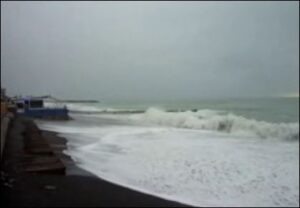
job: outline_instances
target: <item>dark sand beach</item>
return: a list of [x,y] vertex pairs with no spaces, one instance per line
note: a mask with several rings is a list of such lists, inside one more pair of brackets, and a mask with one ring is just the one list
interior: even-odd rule
[[[181,204],[138,192],[103,180],[84,170],[77,167],[74,163],[71,158],[61,152],[66,148],[66,140],[58,136],[54,132],[42,131],[40,133],[46,142],[42,148],[36,148],[37,144],[27,139],[25,133],[28,126],[36,126],[32,120],[17,117],[11,124],[6,143],[3,159],[1,163],[1,202],[3,206],[8,207],[84,207],[90,206],[105,207],[118,206],[126,207],[130,206],[139,207],[173,207],[186,206]],[[40,167],[46,167],[46,171],[27,171],[33,167],[38,167],[33,165],[39,161],[44,162]],[[33,155],[28,154],[28,146],[30,151],[33,149],[40,152]],[[51,167],[47,170],[47,164]],[[51,153],[48,152],[50,147]]]

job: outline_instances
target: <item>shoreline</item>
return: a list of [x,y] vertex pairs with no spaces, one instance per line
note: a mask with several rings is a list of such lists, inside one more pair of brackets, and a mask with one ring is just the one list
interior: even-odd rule
[[112,180],[106,179],[96,175],[95,174],[76,165],[76,162],[72,159],[73,158],[62,151],[67,149],[67,139],[61,136],[59,136],[59,133],[54,131],[45,130],[41,130],[42,133],[52,147],[52,148],[57,156],[58,155],[66,167],[66,173],[64,174],[71,176],[71,175],[76,176],[85,176],[94,178],[99,179],[108,183],[125,188],[131,191],[135,191],[144,194],[159,198],[160,199],[178,203],[182,206],[192,206],[194,205],[185,204],[179,201],[176,201],[168,198],[168,196],[162,196],[153,194],[147,190],[136,187],[127,186],[121,183],[118,183]]
[[24,150],[26,143],[25,137],[23,132],[26,131],[26,122],[32,123],[36,125],[34,121],[16,117],[13,121],[9,132],[8,133],[8,138],[4,153],[3,160],[1,163],[1,200],[5,206],[12,207],[10,206],[51,207],[81,207],[94,206],[103,207],[110,206],[141,207],[145,206],[158,207],[176,207],[189,206],[177,202],[171,201],[130,189],[104,180],[77,166],[71,157],[62,152],[66,147],[66,139],[59,136],[56,132],[40,130],[41,134],[48,143],[55,156],[65,165],[65,175],[60,172],[26,172],[24,169],[24,161],[28,156]]
[[54,131],[44,130],[40,129],[42,134],[49,144],[55,155],[59,157],[59,158],[63,163],[65,165],[66,169],[65,175],[89,176],[90,177],[98,178],[97,176],[77,166],[75,161],[68,155],[62,151],[67,150],[67,139],[57,134],[60,134]]

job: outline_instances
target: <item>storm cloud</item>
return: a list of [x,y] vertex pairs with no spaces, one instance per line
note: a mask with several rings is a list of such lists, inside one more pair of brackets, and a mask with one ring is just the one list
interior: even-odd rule
[[185,99],[194,99],[228,97],[278,96],[299,92],[299,2],[1,2],[1,86],[7,88],[9,95],[24,94],[42,95],[49,94],[62,98],[94,98],[102,100]]

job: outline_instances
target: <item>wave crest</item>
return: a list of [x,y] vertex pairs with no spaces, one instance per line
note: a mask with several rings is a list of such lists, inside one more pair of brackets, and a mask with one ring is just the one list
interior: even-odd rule
[[288,140],[299,140],[299,123],[271,123],[263,121],[258,121],[254,119],[247,119],[247,118],[222,111],[204,110],[199,110],[195,112],[190,111],[182,112],[168,112],[158,109],[153,108],[149,108],[145,113],[132,117],[137,120],[160,125],[167,126],[182,128],[200,129],[231,133],[232,134],[248,136],[253,136],[261,138],[282,138]]

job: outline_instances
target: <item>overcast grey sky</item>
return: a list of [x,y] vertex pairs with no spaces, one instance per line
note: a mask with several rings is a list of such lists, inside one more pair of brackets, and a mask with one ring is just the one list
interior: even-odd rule
[[101,100],[172,99],[193,99],[225,97],[269,96],[284,95],[299,92],[299,2],[1,2],[1,86],[6,87],[9,94],[31,94],[38,95],[49,94],[62,98],[96,98]]

